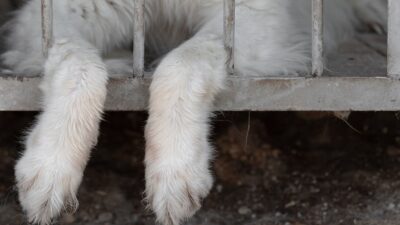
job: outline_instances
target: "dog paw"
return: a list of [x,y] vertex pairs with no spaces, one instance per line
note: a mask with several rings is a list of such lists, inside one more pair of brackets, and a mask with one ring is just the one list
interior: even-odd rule
[[193,165],[177,169],[177,168],[172,165],[160,167],[154,170],[154,167],[150,166],[146,169],[146,198],[150,208],[155,212],[158,222],[164,225],[178,225],[183,221],[191,217],[200,209],[202,201],[208,194],[212,186],[213,179],[207,167],[201,168],[197,168]]
[[39,154],[35,154],[31,155],[25,155],[19,160],[16,166],[16,178],[20,204],[22,205],[23,209],[26,213],[30,223],[45,225],[50,224],[53,218],[57,217],[62,211],[75,211],[79,205],[76,196],[77,190],[82,178],[82,173],[71,165],[67,165],[62,161],[57,161],[57,158],[46,157]]

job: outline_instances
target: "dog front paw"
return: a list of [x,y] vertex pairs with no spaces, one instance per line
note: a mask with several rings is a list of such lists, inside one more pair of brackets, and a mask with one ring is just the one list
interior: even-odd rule
[[20,204],[21,204],[28,217],[28,219],[31,223],[45,225],[50,224],[52,219],[60,214],[62,210],[74,211],[78,208],[78,202],[76,196],[77,190],[82,178],[82,173],[77,170],[70,165],[66,165],[62,162],[57,162],[57,160],[51,157],[47,158],[39,155],[24,155],[18,162],[16,166],[16,178]]
[[183,221],[191,217],[200,209],[202,201],[208,194],[212,186],[213,179],[207,167],[205,168],[198,168],[194,165],[190,165],[176,169],[173,165],[159,168],[155,169],[151,167],[146,169],[146,197],[150,207],[155,212],[158,222],[164,225],[179,225]]

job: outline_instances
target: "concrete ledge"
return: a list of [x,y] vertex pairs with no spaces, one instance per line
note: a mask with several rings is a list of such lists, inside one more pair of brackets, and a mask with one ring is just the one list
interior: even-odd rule
[[[258,111],[375,111],[400,111],[400,81],[383,77],[333,77],[311,78],[268,78],[230,77],[227,83],[227,89],[218,96],[215,106],[215,110],[222,111],[243,111],[247,110]],[[40,81],[40,77],[26,78],[15,76],[1,76],[0,81],[0,111],[33,111],[40,110],[40,99],[41,93],[38,87]],[[149,96],[148,89],[150,82],[150,78],[138,79],[130,78],[112,79],[108,87],[109,91],[105,109],[113,111],[135,111],[146,110]]]

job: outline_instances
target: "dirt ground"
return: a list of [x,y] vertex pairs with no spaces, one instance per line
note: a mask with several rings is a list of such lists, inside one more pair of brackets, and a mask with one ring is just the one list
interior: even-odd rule
[[[311,119],[319,114],[275,113],[216,113],[212,138],[218,152],[213,167],[217,180],[211,194],[205,201],[202,210],[186,225],[307,225],[328,224],[398,225],[400,220],[400,122],[396,113],[353,113],[348,121],[354,128],[336,118]],[[143,129],[146,117],[146,113],[108,113],[102,125],[102,133],[89,165],[86,171],[84,180],[79,192],[80,207],[75,215],[64,215],[54,224],[103,225],[154,225],[154,219],[150,212],[145,210],[142,200],[144,185],[142,158],[144,154]],[[33,121],[35,113],[0,113],[0,208],[0,225],[13,225],[26,224],[16,198],[16,193],[13,186],[13,166],[21,150],[20,139],[25,130]]]

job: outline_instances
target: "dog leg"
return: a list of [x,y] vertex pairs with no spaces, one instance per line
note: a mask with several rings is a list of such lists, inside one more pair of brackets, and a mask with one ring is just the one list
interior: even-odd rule
[[190,217],[200,208],[202,199],[207,196],[212,186],[213,180],[209,169],[212,156],[212,148],[208,140],[209,128],[209,118],[215,96],[223,88],[226,75],[224,64],[225,55],[224,54],[223,41],[218,37],[210,35],[195,37],[185,43],[165,57],[156,70],[150,89],[150,100],[149,117],[146,129],[146,192],[149,205],[156,214],[158,222],[167,225],[178,225],[181,221]]
[[28,137],[25,144],[25,151],[16,166],[16,177],[20,203],[27,214],[31,223],[47,224],[64,209],[76,209],[78,205],[76,193],[82,179],[83,173],[89,157],[91,148],[96,144],[99,124],[106,95],[106,87],[108,76],[104,65],[97,50],[85,41],[70,39],[58,39],[51,49],[45,67],[45,76],[41,86],[44,93],[43,110]]

